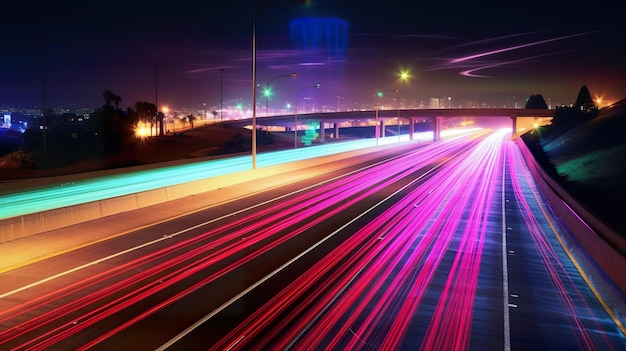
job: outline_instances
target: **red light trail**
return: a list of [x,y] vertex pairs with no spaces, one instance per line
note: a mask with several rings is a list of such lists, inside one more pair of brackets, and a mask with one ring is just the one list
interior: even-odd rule
[[[552,312],[570,324],[566,328],[580,349],[612,349],[623,337],[611,335],[612,321],[586,301],[587,288],[557,243],[537,195],[526,193],[533,188],[531,176],[522,168],[519,152],[503,131],[431,144],[367,165],[303,189],[222,218],[197,234],[175,238],[152,249],[141,247],[142,254],[113,264],[89,266],[95,272],[61,287],[49,288],[49,281],[31,285],[29,291],[17,289],[2,295],[0,317],[0,344],[3,350],[40,350],[50,348],[86,349],[105,346],[160,316],[170,316],[174,308],[200,293],[210,297],[238,272],[259,269],[264,273],[246,285],[229,287],[229,293],[205,309],[203,301],[193,322],[183,326],[173,323],[167,334],[143,341],[153,349],[166,349],[189,338],[245,295],[261,299],[256,307],[208,342],[203,335],[204,347],[213,350],[286,349],[443,349],[468,350],[476,342],[476,315],[484,312],[485,274],[503,279],[501,259],[491,262],[487,258],[502,256],[501,232],[493,229],[493,221],[512,215],[495,205],[509,192],[515,196],[509,207],[518,210],[524,232],[554,292],[549,300],[558,301],[560,308]],[[298,274],[279,284],[284,270],[295,262],[302,266]],[[283,262],[272,263],[266,259],[280,251],[289,253]],[[323,225],[345,216],[345,222],[329,229]],[[500,303],[494,318],[507,322]],[[257,296],[257,289],[275,288],[268,296]]]

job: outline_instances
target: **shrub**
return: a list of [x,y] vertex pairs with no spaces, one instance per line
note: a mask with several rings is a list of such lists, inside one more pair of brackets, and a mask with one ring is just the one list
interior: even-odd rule
[[35,163],[35,158],[33,154],[19,150],[17,151],[3,155],[0,159],[0,169],[13,169],[32,168]]

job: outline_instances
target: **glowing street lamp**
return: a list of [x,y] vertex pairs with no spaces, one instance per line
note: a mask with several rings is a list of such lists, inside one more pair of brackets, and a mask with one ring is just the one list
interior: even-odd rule
[[404,82],[408,81],[409,77],[410,79],[410,74],[408,70],[401,70],[399,74],[399,79]]
[[286,74],[277,76],[273,78],[267,83],[263,93],[266,99],[266,116],[269,116],[269,98],[272,94],[271,88],[270,87],[270,83],[275,80],[282,77],[291,77],[295,78],[296,77],[296,73],[289,73],[291,74]]
[[[409,70],[404,69],[399,72],[399,78],[402,83],[406,83],[411,77]],[[397,97],[397,104],[398,132],[398,141],[400,141],[400,124],[399,115],[400,105],[399,94],[399,90],[396,89]],[[409,124],[409,128],[412,128],[410,122]]]
[[397,96],[398,104],[397,116],[398,124],[398,139],[399,137],[400,128],[399,123],[399,90],[397,89],[390,89],[392,90],[379,91],[377,92],[376,103],[376,145],[378,145],[379,141],[379,109],[379,98],[382,97],[385,92],[396,92]]

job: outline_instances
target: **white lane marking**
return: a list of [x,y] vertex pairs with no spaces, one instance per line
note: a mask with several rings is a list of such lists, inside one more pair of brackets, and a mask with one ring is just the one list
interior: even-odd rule
[[502,256],[503,278],[503,290],[504,322],[504,343],[503,347],[504,351],[511,351],[510,330],[509,298],[508,279],[507,240],[506,238],[507,234],[506,218],[505,205],[508,200],[505,200],[506,168],[506,153],[503,162],[502,185]]
[[[159,347],[154,351],[163,351],[177,342],[193,331],[214,316],[219,313],[263,283],[279,273],[290,265],[298,260],[328,240],[359,219],[396,195],[420,180],[428,174],[445,164],[448,161],[445,161],[436,165],[425,173],[414,179],[399,189],[378,202],[349,221],[298,255],[294,257],[268,274],[215,309],[175,336]],[[243,338],[240,338],[235,342],[237,343]],[[228,346],[231,348],[235,345]]]
[[4,298],[67,275],[81,270],[100,263],[143,248],[177,236],[209,224],[231,217],[235,216],[246,211],[272,203],[281,200],[285,198],[308,190],[319,185],[334,181],[341,178],[388,161],[384,160],[338,176],[297,190],[256,204],[239,210],[198,224],[170,234],[166,234],[159,238],[116,253],[62,272],[2,294],[0,294],[0,299]]

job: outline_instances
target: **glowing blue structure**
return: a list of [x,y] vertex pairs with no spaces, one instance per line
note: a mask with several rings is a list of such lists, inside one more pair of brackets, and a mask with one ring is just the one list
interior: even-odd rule
[[316,104],[335,108],[338,103],[334,100],[326,101],[320,97],[324,96],[333,99],[338,96],[342,86],[349,31],[349,26],[346,21],[334,18],[307,18],[290,21],[290,35],[293,47],[303,51],[301,67],[298,72],[298,76],[303,78],[307,84],[321,84],[324,88],[317,92],[313,90],[309,93],[321,95]]

